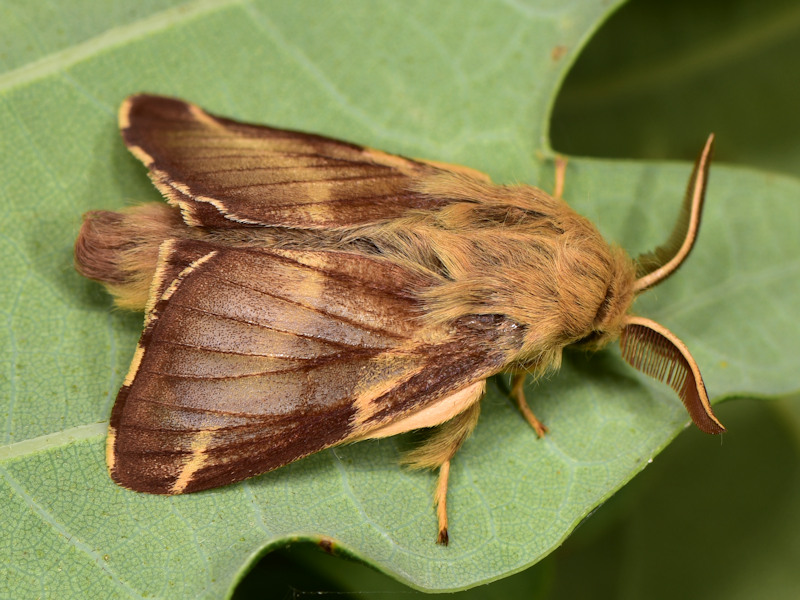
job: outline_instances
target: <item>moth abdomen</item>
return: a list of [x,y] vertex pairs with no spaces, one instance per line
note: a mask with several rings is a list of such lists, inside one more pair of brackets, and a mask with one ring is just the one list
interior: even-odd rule
[[126,209],[120,212],[104,211],[90,211],[85,214],[83,223],[75,244],[75,264],[78,271],[86,277],[103,283],[121,308],[141,310],[145,307],[149,294],[150,284],[156,271],[159,245],[168,238],[186,236],[188,231],[176,209],[160,203],[149,203]]
[[90,211],[85,214],[83,223],[75,244],[75,265],[80,274],[88,278],[114,285],[123,283],[126,278],[119,265],[119,253],[126,247],[130,247],[130,241],[121,236],[122,222],[125,217],[120,213],[109,211]]

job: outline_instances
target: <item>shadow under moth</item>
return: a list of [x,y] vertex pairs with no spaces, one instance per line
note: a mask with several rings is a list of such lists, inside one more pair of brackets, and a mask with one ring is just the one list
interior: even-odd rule
[[697,426],[708,434],[725,431],[713,413],[697,366],[684,344],[660,324],[628,313],[635,296],[672,274],[689,254],[698,231],[713,141],[710,137],[696,164],[678,221],[665,245],[635,260],[603,239],[594,226],[562,201],[563,162],[553,197],[536,187],[494,185],[485,174],[463,167],[406,158],[322,136],[243,123],[213,115],[183,100],[138,94],[126,100],[118,113],[122,137],[168,202],[87,213],[74,250],[78,272],[105,285],[119,307],[145,311],[144,330],[112,412],[107,443],[107,464],[114,482],[133,490],[163,495],[193,492],[244,480],[335,445],[432,427],[428,439],[404,458],[413,467],[440,469],[435,493],[440,543],[448,542],[446,500],[450,461],[476,424],[487,378],[503,371],[515,374],[511,395],[540,437],[547,431],[524,401],[524,374],[538,376],[559,366],[563,349],[571,344],[595,350],[620,337],[623,358],[636,368],[674,388]]

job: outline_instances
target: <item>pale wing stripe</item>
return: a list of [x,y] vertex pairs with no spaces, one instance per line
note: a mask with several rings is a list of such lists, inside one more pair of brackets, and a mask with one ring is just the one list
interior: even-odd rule
[[[311,361],[330,356],[343,356],[338,352],[326,355],[320,355],[313,357],[293,356],[289,357],[282,354],[267,354],[251,353],[233,350],[223,350],[216,348],[186,343],[165,339],[158,339],[159,343],[187,348],[195,350],[199,350],[210,353],[214,353],[247,357],[258,357],[278,359],[287,359],[299,361]],[[353,347],[331,341],[329,345],[343,346],[349,348]],[[310,339],[314,341],[320,341],[316,338],[307,337],[303,339]],[[278,331],[281,333],[293,333],[289,332]],[[302,337],[299,333],[297,337]],[[274,332],[279,330],[272,329]]]
[[[241,166],[233,168],[217,169],[211,169],[203,171],[195,171],[195,173],[206,175],[213,174],[215,175],[233,173],[244,173],[267,172],[289,170],[301,171],[310,170],[341,170],[344,165],[334,164],[327,162],[316,164],[296,164],[261,166]],[[207,157],[198,157],[213,163],[219,162],[219,159],[228,157],[214,156]],[[329,179],[301,180],[301,182],[334,181],[346,180],[343,178]],[[389,168],[377,165],[369,170],[377,171],[390,171]],[[391,172],[381,177],[401,177],[398,173]],[[261,162],[261,157],[252,156],[254,157],[235,157],[241,160],[246,158],[257,159]],[[368,170],[359,166],[352,170]]]
[[[327,317],[345,324],[350,325],[365,332],[376,334],[398,339],[405,339],[407,337],[385,329],[381,329],[376,327],[370,327],[361,322],[355,321],[325,310],[304,304],[292,299],[265,291],[224,277],[216,273],[208,271],[204,275],[265,296],[277,299]],[[317,269],[303,265],[297,268],[304,268],[315,271],[320,271]],[[221,317],[225,318],[225,315],[221,315],[208,311],[202,311]],[[178,303],[175,304],[186,308],[193,309],[193,307]],[[311,339],[326,339],[320,337],[312,336],[305,336]],[[282,332],[295,334],[295,331],[282,331]],[[304,334],[296,333],[299,336]],[[342,276],[343,280],[347,276]],[[249,323],[249,321],[243,321],[242,322]],[[381,291],[378,287],[377,291]]]
[[[319,184],[331,184],[344,182],[367,181],[377,181],[381,180],[405,178],[404,175],[393,173],[379,175],[357,175],[345,177],[314,180],[305,180],[305,179],[289,181],[269,182],[260,182],[238,185],[220,185],[219,188],[224,191],[241,190],[262,187],[266,188],[287,186],[292,185],[307,187],[315,187]],[[347,201],[351,198],[349,195]],[[300,169],[306,168],[302,166]]]
[[[328,156],[317,153],[307,152],[295,152],[266,150],[262,152],[239,152],[228,154],[219,154],[217,150],[241,150],[241,147],[235,146],[228,147],[218,146],[201,148],[186,146],[187,149],[191,148],[193,154],[180,156],[180,162],[189,162],[225,159],[246,159],[261,158],[265,156],[290,159],[297,158],[305,158],[325,161],[331,165],[352,165],[359,168],[369,168],[395,170],[393,167],[374,162],[370,162],[334,156]],[[284,167],[270,167],[273,168],[298,168],[296,165]],[[208,152],[209,154],[201,155],[197,152]],[[307,168],[305,165],[300,168]]]
[[[280,328],[264,323],[259,323],[251,320],[235,317],[227,314],[223,314],[194,306],[173,301],[171,305],[183,308],[188,311],[211,315],[220,319],[236,322],[263,329],[293,335],[298,337],[315,341],[321,340],[330,344],[348,348],[358,348],[359,346],[324,338],[320,336],[295,331],[288,329]],[[264,292],[264,295],[291,303],[306,308],[302,305],[284,298]],[[313,309],[309,307],[309,311],[328,316],[328,314],[323,311]],[[219,277],[218,279],[232,283],[236,283]],[[246,286],[240,286],[246,289],[253,289]],[[333,315],[331,319],[337,319]],[[252,290],[258,293],[259,290]]]
[[[388,207],[396,206],[400,213],[408,210],[409,202],[397,202],[401,196],[403,200],[410,199],[424,199],[420,196],[413,196],[409,194],[401,195],[397,193],[364,195],[357,195],[350,193],[345,197],[325,200],[299,199],[288,204],[282,204],[274,203],[271,198],[264,198],[269,201],[268,205],[261,204],[257,207],[264,212],[277,213],[302,209],[315,206],[332,207],[339,205],[350,207],[356,205],[368,208],[376,204],[384,204]],[[173,181],[163,179],[164,184],[181,193],[186,193],[173,185]],[[200,202],[208,202],[207,199],[187,194],[189,200]],[[426,200],[428,206],[435,205],[438,203]],[[238,212],[248,212],[240,207],[235,207]],[[231,199],[220,200],[223,205]],[[305,181],[302,185],[308,185]],[[274,225],[279,228],[282,225]]]
[[[232,426],[229,428],[245,428],[261,424],[273,420],[288,420],[286,416],[257,413],[251,413],[238,410],[228,411],[228,410],[204,408],[190,405],[183,405],[177,406],[173,404],[147,397],[139,396],[135,396],[136,403],[146,403],[166,407],[172,410],[177,410],[184,412],[200,413],[214,415],[230,415],[253,420],[253,424],[249,424]],[[125,429],[144,431],[154,431],[173,432],[177,433],[185,431],[191,431],[194,429],[184,429],[182,426],[180,429],[147,427],[130,423],[125,423]]]

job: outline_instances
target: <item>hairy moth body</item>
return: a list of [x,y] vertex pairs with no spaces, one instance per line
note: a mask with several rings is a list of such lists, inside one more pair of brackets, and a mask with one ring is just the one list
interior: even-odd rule
[[[698,369],[684,345],[664,327],[628,313],[635,296],[670,275],[688,255],[697,233],[711,152],[710,138],[692,175],[681,219],[665,245],[636,260],[604,240],[593,225],[558,198],[530,186],[498,186],[471,169],[411,159],[320,136],[236,122],[177,99],[139,94],[128,99],[119,112],[123,138],[167,200],[114,212],[88,212],[76,244],[76,265],[81,274],[104,283],[121,307],[146,311],[145,328],[111,416],[107,460],[114,481],[137,491],[166,494],[191,492],[240,481],[336,444],[391,435],[419,428],[439,427],[408,459],[413,466],[441,468],[436,495],[440,523],[439,542],[447,542],[446,490],[451,458],[475,426],[486,378],[503,371],[541,373],[558,367],[565,346],[601,347],[622,335],[624,357],[634,366],[674,387],[698,427],[712,434],[724,431],[711,409]],[[545,430],[524,402],[521,385],[513,386],[524,414],[541,435]]]

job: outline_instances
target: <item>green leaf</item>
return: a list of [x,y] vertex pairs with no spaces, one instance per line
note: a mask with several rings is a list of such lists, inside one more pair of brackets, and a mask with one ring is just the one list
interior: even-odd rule
[[[729,402],[717,407],[717,412],[732,433],[722,443],[709,447],[709,437],[694,428],[688,428],[643,472],[611,498],[575,531],[561,548],[533,567],[487,586],[479,586],[447,597],[456,600],[481,600],[503,598],[570,600],[577,598],[670,600],[676,598],[699,598],[717,600],[762,598],[795,599],[800,579],[796,566],[800,560],[800,547],[796,542],[800,509],[800,459],[797,417],[800,412],[800,396],[770,402],[750,401]],[[366,600],[407,600],[415,597],[408,588],[365,566],[323,553],[310,544],[296,544],[264,558],[237,588],[235,598],[262,598],[267,590],[299,597],[336,591]]]
[[[0,597],[215,597],[226,595],[256,557],[291,540],[329,538],[339,547],[418,588],[460,589],[517,571],[547,555],[596,506],[637,473],[688,422],[684,410],[668,390],[633,373],[612,350],[590,358],[570,352],[560,373],[528,390],[536,411],[552,432],[539,442],[493,382],[479,427],[454,462],[449,500],[452,542],[446,549],[435,545],[435,517],[431,508],[434,474],[400,470],[396,459],[411,442],[405,438],[366,442],[325,452],[239,485],[182,497],[152,497],[117,488],[106,475],[103,449],[106,420],[140,333],[141,316],[112,311],[103,290],[73,273],[71,251],[82,211],[159,198],[138,162],[127,154],[116,132],[115,112],[124,96],[141,90],[182,96],[226,116],[333,135],[399,153],[464,164],[486,171],[498,182],[525,181],[551,187],[547,123],[556,88],[583,43],[610,11],[594,2],[377,3],[167,2],[97,8],[89,1],[67,7],[5,4],[0,22],[0,132],[0,254],[5,259],[2,307],[0,382],[1,429]],[[714,165],[700,243],[681,272],[641,300],[637,310],[664,323],[685,340],[699,362],[712,397],[783,394],[798,389],[794,364],[798,349],[800,184],[796,179]],[[565,195],[610,237],[636,253],[659,243],[668,231],[689,173],[689,164],[647,164],[572,159]]]

